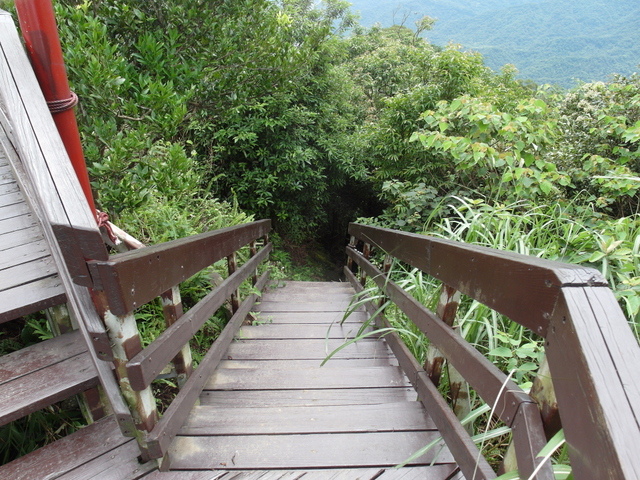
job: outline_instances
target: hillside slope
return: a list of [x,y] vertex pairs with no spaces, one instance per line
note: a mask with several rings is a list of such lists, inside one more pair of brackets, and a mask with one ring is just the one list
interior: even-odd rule
[[354,9],[362,11],[362,24],[367,25],[374,17],[365,6],[377,4],[376,17],[388,19],[379,23],[386,25],[393,23],[388,12],[397,8],[396,21],[404,19],[402,12],[409,15],[406,21],[407,25],[424,14],[438,18],[435,29],[427,35],[431,42],[442,45],[451,41],[483,53],[488,65],[497,70],[507,62],[516,65],[522,77],[541,83],[552,83],[568,87],[573,85],[576,79],[584,81],[606,80],[612,73],[631,74],[640,62],[640,5],[634,0],[619,0],[612,2],[597,0],[584,0],[580,3],[573,0],[494,0],[483,2],[467,0],[431,0],[404,2],[381,0],[370,2],[354,0]]

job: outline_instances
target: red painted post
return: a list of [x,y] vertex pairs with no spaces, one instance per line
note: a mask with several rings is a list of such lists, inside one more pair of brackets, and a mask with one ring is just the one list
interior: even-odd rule
[[57,29],[54,11],[50,0],[15,0],[20,25],[32,66],[59,132],[91,210],[95,214],[96,210],[85,162],[77,124],[73,108],[77,102],[77,96],[70,90]]

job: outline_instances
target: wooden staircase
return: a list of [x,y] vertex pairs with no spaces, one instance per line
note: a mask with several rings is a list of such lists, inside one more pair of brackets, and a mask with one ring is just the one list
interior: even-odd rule
[[[5,148],[0,149],[0,235],[0,323],[14,320],[23,316],[65,303],[67,295],[57,266],[38,215],[27,200],[24,183],[26,179],[21,175],[19,163],[12,164],[7,150],[11,144],[4,129],[0,129],[0,141]],[[77,329],[12,353],[0,357],[0,426],[95,387],[99,384],[98,373],[93,363],[86,342]],[[71,319],[66,327],[71,330]]]
[[[352,223],[345,276],[350,284],[289,282],[264,293],[270,273],[261,267],[271,251],[269,220],[263,220],[110,256],[89,211],[9,15],[0,13],[0,324],[37,311],[66,305],[70,324],[59,325],[60,336],[0,357],[0,426],[87,390],[100,401],[88,403],[96,421],[75,433],[0,467],[0,479],[202,480],[365,479],[491,480],[497,476],[458,417],[437,387],[444,362],[449,366],[451,399],[454,406],[467,382],[512,431],[515,456],[509,465],[526,478],[554,480],[552,468],[537,455],[546,442],[545,435],[562,421],[576,479],[639,479],[640,399],[640,350],[610,290],[595,270],[418,235]],[[537,377],[529,395],[451,328],[462,293],[544,337],[549,371]],[[357,311],[339,324],[353,295],[372,282],[430,341],[426,364],[419,363],[396,332],[364,339],[338,351],[325,367],[319,365],[327,355],[354,335],[360,324],[378,309],[379,299],[368,299],[365,311]],[[440,303],[433,313],[393,281],[391,256],[442,281]],[[226,258],[229,275],[184,313],[177,285],[200,271]],[[226,303],[233,317],[194,371],[188,343],[210,317]],[[136,327],[135,308],[161,297],[167,329],[143,349]],[[150,385],[168,368],[179,378],[180,391],[160,417]],[[430,450],[399,471],[392,467],[441,434],[446,444],[438,456]],[[387,256],[381,263],[372,259],[372,249]],[[391,325],[383,315],[378,315],[379,327]]]
[[268,288],[256,309],[258,313],[252,323],[241,328],[217,369],[206,383],[199,406],[195,406],[169,451],[170,470],[246,470],[285,469],[292,476],[315,470],[319,478],[329,478],[334,469],[347,469],[341,473],[346,478],[415,478],[439,480],[451,479],[457,471],[457,466],[446,448],[439,447],[409,462],[410,468],[402,469],[402,475],[392,469],[440,435],[383,339],[371,336],[343,348],[322,367],[322,362],[332,351],[357,334],[367,317],[362,308],[343,319],[355,292],[349,283],[303,282],[283,282],[279,287]]

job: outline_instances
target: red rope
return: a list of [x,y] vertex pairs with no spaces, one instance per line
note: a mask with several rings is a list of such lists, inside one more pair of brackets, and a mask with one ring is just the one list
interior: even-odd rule
[[60,113],[73,108],[78,104],[78,98],[76,94],[72,91],[70,91],[70,97],[66,99],[59,100],[55,100],[47,101],[47,104],[51,113],[53,114]]
[[109,223],[109,217],[107,213],[96,210],[96,218],[99,228],[103,229],[104,233],[108,236],[111,242],[115,244],[118,240],[111,227]]

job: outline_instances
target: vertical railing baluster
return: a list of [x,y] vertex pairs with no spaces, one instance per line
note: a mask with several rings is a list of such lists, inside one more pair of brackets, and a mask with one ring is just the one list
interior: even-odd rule
[[[252,241],[250,244],[250,257],[254,257],[257,253],[257,245],[256,241]],[[258,280],[258,271],[257,267],[252,276],[252,285],[255,286]]]
[[[541,362],[529,394],[539,407],[546,436],[549,439],[562,428],[555,391],[548,362],[545,356]],[[502,464],[500,468],[500,472],[504,473],[518,469],[516,454],[515,442],[512,440],[505,454]]]
[[93,291],[94,304],[106,327],[112,347],[115,371],[123,397],[129,406],[137,429],[136,436],[144,460],[148,460],[147,452],[146,434],[152,430],[158,420],[158,413],[155,400],[150,386],[141,391],[133,390],[128,379],[126,363],[142,350],[142,345],[135,317],[132,313],[121,316],[114,315],[109,311],[107,301],[104,292]]
[[[108,406],[108,402],[105,403],[101,390],[101,386],[97,386],[75,396],[85,421],[90,424],[103,417],[107,414]],[[72,331],[78,328],[77,321],[72,317],[66,304],[62,304],[45,309],[45,313],[49,327],[54,336],[58,336]]]
[[[385,255],[383,262],[382,270],[386,276],[390,273],[393,261],[393,257],[389,255]],[[381,311],[389,299],[385,293],[381,291],[380,296],[378,303],[378,309]],[[376,325],[380,326],[377,321],[376,320]]]
[[[231,275],[237,270],[237,257],[235,252],[227,257],[228,269],[228,274]],[[230,298],[231,308],[233,313],[235,314],[239,307],[239,289],[236,289],[234,293],[231,294]]]
[[[471,410],[469,388],[467,383],[457,370],[450,365],[447,365],[451,401],[452,409],[459,419],[466,417]],[[460,300],[460,292],[450,286],[443,284],[441,291],[439,300],[436,311],[437,316],[446,324],[453,327],[457,312]],[[424,368],[427,373],[435,385],[439,385],[445,361],[444,357],[437,347],[430,345],[427,353],[427,357]],[[468,424],[466,428],[472,434],[473,426]]]
[[[171,290],[164,292],[161,296],[164,317],[166,326],[168,327],[175,323],[183,314],[183,310],[182,305],[180,291],[178,286],[174,286]],[[193,371],[193,362],[189,343],[187,343],[172,361],[175,369],[177,379],[178,387],[181,388],[192,373]]]
[[[369,260],[371,252],[371,245],[368,243],[364,243],[363,248],[363,257],[368,260]],[[360,282],[362,286],[366,286],[367,276],[366,272],[362,269],[361,268],[360,275]]]

